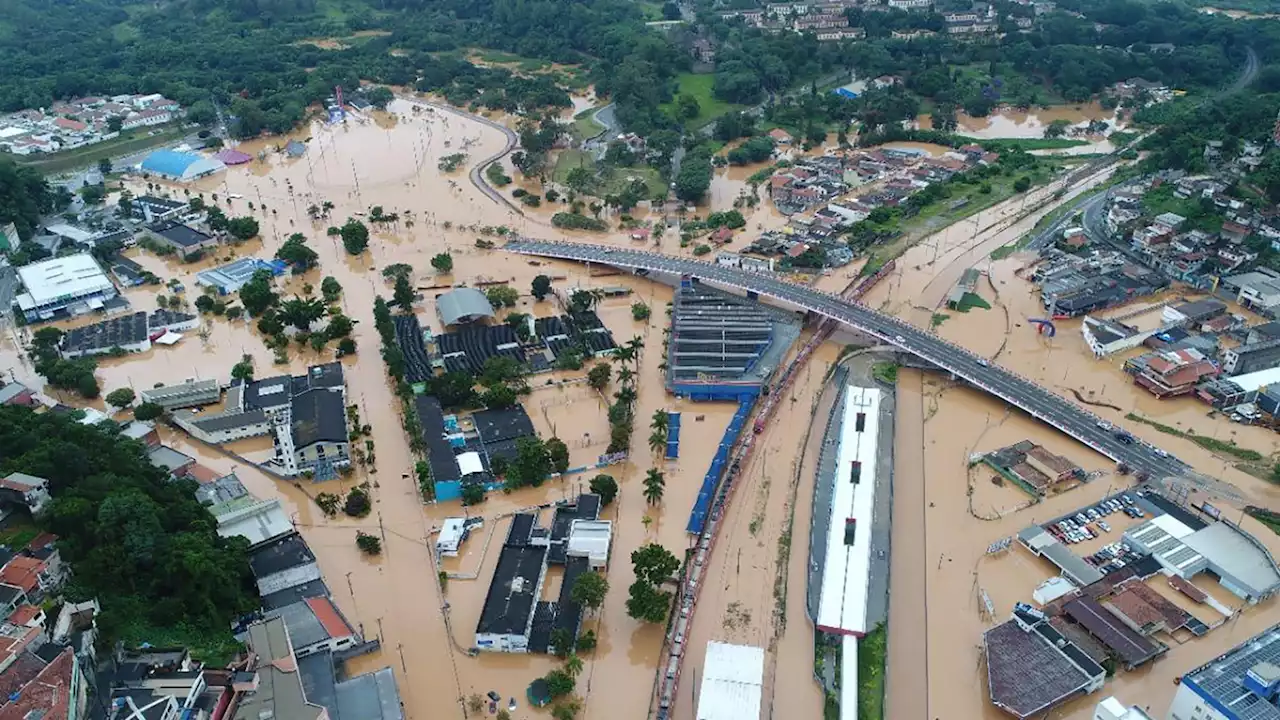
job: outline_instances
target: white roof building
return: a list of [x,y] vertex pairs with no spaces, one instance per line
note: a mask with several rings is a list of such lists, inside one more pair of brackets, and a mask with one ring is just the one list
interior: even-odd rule
[[570,557],[586,557],[590,568],[595,569],[603,568],[607,564],[612,532],[612,521],[590,520],[575,520],[571,523],[566,554]]
[[867,597],[870,566],[870,531],[874,505],[877,465],[878,429],[881,391],[851,386],[846,391],[842,430],[836,463],[837,473],[831,505],[831,515],[816,623],[818,629],[828,633],[861,635],[867,632]]
[[457,460],[460,472],[460,477],[464,478],[471,474],[484,472],[484,465],[479,453],[474,451],[461,454],[457,456]]
[[461,544],[465,540],[467,533],[465,522],[465,518],[457,517],[445,518],[436,540],[436,553],[441,556],[456,557]]
[[116,288],[94,258],[89,253],[80,253],[30,264],[19,268],[17,271],[25,291],[16,297],[16,301],[28,321],[48,320],[63,312],[73,315],[103,308],[104,301],[117,296]]
[[709,641],[707,647],[696,712],[696,720],[746,720],[759,717],[762,692],[762,684],[764,665],[764,648]]

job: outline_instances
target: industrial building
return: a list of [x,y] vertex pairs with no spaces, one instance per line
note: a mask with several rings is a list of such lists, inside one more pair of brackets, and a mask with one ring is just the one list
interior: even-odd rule
[[[574,639],[578,636],[583,608],[571,599],[572,588],[578,577],[593,570],[593,556],[600,554],[607,560],[612,528],[602,537],[596,532],[602,526],[588,525],[591,531],[585,542],[575,542],[574,533],[582,522],[596,523],[601,505],[599,495],[582,494],[572,503],[562,502],[555,506],[550,527],[539,527],[536,513],[520,513],[513,515],[476,628],[475,645],[481,651],[553,653],[552,635],[561,630]],[[564,566],[558,600],[538,601],[550,565]]]
[[1075,697],[1091,693],[1101,688],[1106,680],[1106,670],[1049,623],[1045,614],[1022,603],[1015,605],[1011,619],[986,631],[983,636],[983,649],[986,659],[988,693],[993,704],[1017,718],[1037,717]]
[[492,319],[494,315],[493,308],[485,294],[481,291],[474,288],[464,287],[455,289],[440,295],[436,298],[436,310],[441,324],[446,327],[458,324],[473,322],[484,319]]
[[218,402],[221,398],[221,388],[217,380],[192,380],[176,385],[163,385],[157,388],[145,389],[139,393],[142,402],[157,404],[166,410],[206,405]]
[[1167,572],[1188,581],[1205,571],[1214,575],[1222,586],[1250,604],[1254,604],[1275,594],[1280,588],[1280,570],[1264,545],[1227,520],[1195,527],[1172,515],[1161,515],[1126,531],[1123,536],[1135,549],[1153,556]]
[[670,341],[667,353],[667,387],[672,393],[698,400],[739,400],[756,396],[767,383],[787,351],[799,336],[800,325],[796,316],[786,311],[710,287],[691,278],[683,278],[674,295]]
[[107,302],[119,296],[117,290],[94,258],[87,252],[32,263],[18,268],[17,272],[24,291],[16,295],[15,302],[27,322],[32,323],[67,316],[73,316],[104,309]]
[[255,258],[241,258],[230,263],[197,273],[196,284],[205,287],[213,287],[221,296],[237,292],[252,279],[258,270],[267,272],[273,277],[283,275],[286,265],[280,261],[269,262]]
[[206,157],[192,153],[169,150],[158,150],[147,156],[139,166],[142,173],[180,182],[187,182],[225,170],[225,165],[215,157]]
[[758,718],[760,713],[764,665],[764,649],[759,647],[708,641],[696,708],[696,720],[744,720]]
[[1224,654],[1182,676],[1170,707],[1168,720],[1280,720],[1280,707],[1276,704],[1280,695],[1280,625],[1275,625]]

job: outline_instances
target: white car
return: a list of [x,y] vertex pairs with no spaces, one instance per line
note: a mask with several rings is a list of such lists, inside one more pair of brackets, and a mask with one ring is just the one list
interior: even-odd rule
[[990,363],[986,358],[981,358],[977,361],[980,366],[986,367],[990,367]]
[[904,337],[900,335],[896,335],[894,338],[895,341],[900,344],[905,344],[905,339]]

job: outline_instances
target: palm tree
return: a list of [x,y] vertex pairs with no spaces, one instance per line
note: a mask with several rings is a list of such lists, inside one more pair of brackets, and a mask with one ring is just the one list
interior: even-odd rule
[[648,442],[651,450],[656,453],[663,451],[665,449],[667,442],[667,438],[666,433],[655,430],[650,434]]
[[650,427],[655,431],[667,434],[669,427],[669,415],[666,410],[659,409],[653,413]]
[[623,386],[620,390],[615,393],[615,397],[618,402],[628,407],[629,407],[636,401],[637,397],[636,392],[629,386]]
[[647,473],[644,482],[644,491],[643,493],[647,503],[652,504],[657,504],[661,502],[663,497],[665,486],[665,478],[662,472],[651,468]]
[[282,303],[279,312],[280,319],[288,325],[292,325],[302,332],[308,330],[313,323],[323,317],[326,311],[324,303],[318,298],[301,298],[297,296]]
[[624,347],[630,351],[633,362],[638,364],[640,352],[644,347],[643,339],[637,335],[627,342]]
[[612,356],[612,359],[616,360],[619,364],[624,366],[635,359],[635,351],[627,346],[618,346]]
[[331,201],[323,200],[321,207],[323,217],[328,217],[331,210],[334,209],[334,205]]
[[311,219],[314,220],[319,216],[321,211],[319,206],[315,204],[308,205],[308,207],[306,212]]
[[619,384],[623,386],[630,386],[633,382],[636,374],[630,369],[624,366],[618,372],[617,377]]
[[570,654],[568,658],[566,658],[564,666],[565,671],[574,677],[579,676],[583,669],[583,661],[575,654]]

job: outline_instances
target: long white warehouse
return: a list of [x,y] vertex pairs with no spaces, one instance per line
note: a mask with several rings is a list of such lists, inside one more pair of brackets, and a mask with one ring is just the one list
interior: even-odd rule
[[868,631],[866,618],[872,518],[875,495],[880,404],[882,393],[875,389],[850,386],[846,390],[843,422],[837,460],[825,563],[817,616],[817,628],[826,633],[862,636]]
[[703,670],[703,676],[696,709],[696,720],[758,720],[760,713],[764,664],[764,648],[708,641]]

